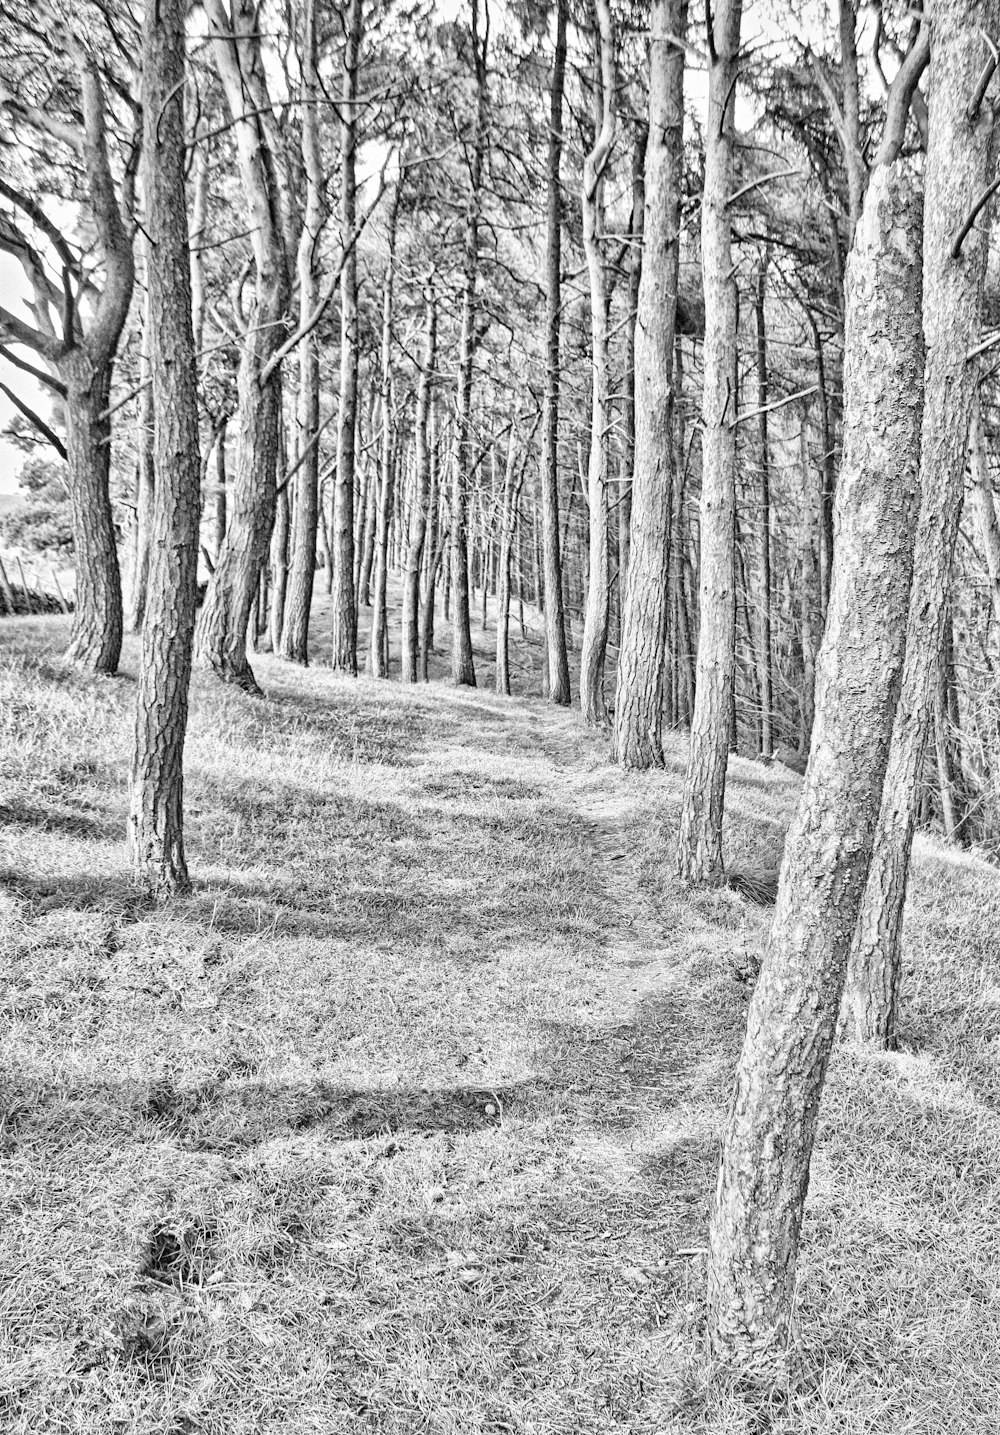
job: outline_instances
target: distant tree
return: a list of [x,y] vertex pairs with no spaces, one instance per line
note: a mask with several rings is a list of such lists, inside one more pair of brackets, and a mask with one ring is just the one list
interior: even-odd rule
[[71,555],[73,548],[73,518],[65,463],[36,456],[26,460],[16,478],[25,495],[0,516],[0,542],[38,553],[55,550]]

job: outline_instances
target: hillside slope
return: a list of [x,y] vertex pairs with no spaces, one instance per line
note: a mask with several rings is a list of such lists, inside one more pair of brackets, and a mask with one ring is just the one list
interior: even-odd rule
[[[832,1068],[809,1200],[799,1303],[809,1379],[782,1408],[710,1381],[702,1342],[705,1232],[722,1120],[767,914],[728,890],[689,893],[671,875],[685,744],[671,741],[664,772],[628,776],[609,765],[606,741],[535,699],[346,679],[257,657],[263,702],[196,680],[186,790],[192,897],[151,910],[129,884],[122,847],[133,681],[86,679],[60,666],[63,619],[7,621],[0,632],[0,928],[3,1037],[0,1426],[10,1432],[298,1432],[585,1433],[995,1432],[1000,1344],[1000,1081],[1000,883],[986,865],[928,842],[921,846],[908,919],[905,1051],[890,1058],[841,1048]],[[732,859],[776,862],[798,779],[739,759],[731,764],[727,845]]]

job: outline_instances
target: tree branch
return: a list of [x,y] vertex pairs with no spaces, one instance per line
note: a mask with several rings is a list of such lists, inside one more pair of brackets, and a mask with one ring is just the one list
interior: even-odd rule
[[15,367],[27,373],[57,394],[60,398],[65,399],[67,392],[62,382],[15,355],[6,346],[0,345],[0,355]]
[[0,305],[0,342],[16,343],[24,345],[45,358],[56,361],[61,353],[62,347],[58,340],[52,336],[47,335],[21,320]]
[[0,382],[0,390],[20,412],[46,439],[56,450],[64,461],[67,459],[67,453],[64,445],[48,424],[13,392],[6,384]]

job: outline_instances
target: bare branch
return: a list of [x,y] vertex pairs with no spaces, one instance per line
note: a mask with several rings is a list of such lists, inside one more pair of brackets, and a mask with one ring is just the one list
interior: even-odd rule
[[65,398],[67,391],[61,381],[39,369],[25,360],[17,356],[4,346],[0,344],[0,356],[15,367],[29,374],[40,383],[48,387],[61,398]]
[[54,361],[59,357],[62,347],[57,339],[34,328],[0,306],[0,342],[15,343],[22,344],[44,357]]
[[33,410],[25,403],[5,384],[0,381],[0,390],[19,411],[46,439],[59,454],[63,460],[67,460],[67,453],[64,445],[48,424]]

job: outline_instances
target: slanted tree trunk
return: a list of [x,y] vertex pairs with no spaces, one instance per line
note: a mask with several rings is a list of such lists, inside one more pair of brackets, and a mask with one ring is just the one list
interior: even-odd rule
[[609,367],[606,277],[601,237],[603,222],[603,177],[614,139],[616,108],[616,70],[613,23],[609,0],[594,0],[598,30],[594,88],[596,130],[594,148],[585,156],[581,197],[584,247],[590,284],[592,376],[591,433],[587,483],[589,514],[589,576],[581,656],[580,691],[581,712],[587,725],[602,726],[608,721],[604,693],[604,673],[609,624],[609,551],[608,536]]
[[695,699],[678,845],[678,870],[683,879],[700,883],[720,875],[723,866],[722,827],[733,696],[735,629],[735,478],[736,436],[732,386],[736,354],[737,298],[732,259],[729,197],[732,192],[735,94],[741,18],[741,0],[722,0],[716,7],[710,35],[709,93],[702,220],[702,255],[705,307],[701,525],[700,622]]
[[228,526],[196,628],[195,661],[223,680],[254,693],[260,693],[246,656],[246,632],[267,557],[275,511],[281,380],[277,354],[283,340],[289,293],[286,252],[287,196],[279,192],[277,142],[263,74],[259,15],[251,0],[206,0],[205,8],[214,59],[232,120],[242,185],[253,226],[252,241],[255,264],[254,291],[246,321],[237,376],[237,441]]
[[770,761],[774,751],[774,722],[772,617],[771,504],[769,433],[767,406],[769,395],[765,306],[768,255],[767,251],[758,271],[755,300],[757,392],[760,457],[759,572],[760,593],[759,606],[761,616],[759,642],[760,736],[760,757]]
[[195,613],[200,504],[200,461],[197,404],[197,374],[191,314],[191,282],[184,179],[185,146],[184,97],[186,0],[147,0],[142,35],[143,166],[146,228],[155,260],[148,272],[151,371],[156,417],[155,443],[156,485],[150,570],[138,683],[135,738],[129,777],[128,850],[134,875],[154,888],[183,892],[189,885],[183,842],[183,759]]
[[780,1367],[790,1334],[798,1243],[821,1092],[834,1035],[851,932],[864,887],[899,683],[917,503],[922,367],[919,198],[904,164],[882,164],[872,175],[849,266],[844,378],[845,446],[837,496],[838,552],[826,631],[819,657],[813,741],[802,796],[786,842],[774,920],[753,998],[724,1143],[716,1201],[710,1228],[709,1333],[714,1354],[768,1375]]
[[[318,520],[319,449],[319,339],[314,327],[300,340],[297,415],[297,439],[299,466],[295,477],[294,536],[286,605],[278,651],[284,659],[303,664],[308,663],[308,636],[316,563]],[[316,64],[317,50],[315,0],[303,0],[301,46],[301,148],[306,191],[304,223],[298,250],[299,303],[300,327],[305,327],[318,301],[317,247],[325,219],[324,172],[320,144]]]
[[470,167],[470,185],[463,246],[463,289],[458,388],[456,449],[452,483],[450,536],[453,601],[452,680],[456,686],[476,686],[472,646],[468,565],[468,504],[473,465],[473,438],[471,427],[477,304],[476,288],[478,272],[479,227],[482,199],[482,180],[488,134],[487,57],[489,26],[480,40],[478,11],[480,0],[471,0],[471,35],[477,94],[475,129]]
[[346,251],[340,281],[341,344],[340,403],[338,425],[337,469],[334,487],[333,545],[334,565],[332,665],[335,670],[357,676],[357,611],[355,599],[354,548],[354,497],[358,382],[358,291],[356,246],[351,242],[356,223],[357,77],[362,28],[362,0],[349,0],[341,98],[341,242]]
[[[433,292],[429,287],[425,295],[426,319],[424,356],[420,371],[415,420],[415,493],[410,518],[403,585],[401,682],[417,682],[419,609],[421,568],[428,539],[428,526],[431,504],[432,458],[429,429],[432,388],[436,361],[437,325],[437,306]],[[429,543],[433,555],[433,534]],[[433,602],[433,574],[430,589]]]
[[549,701],[559,705],[569,705],[571,698],[563,599],[562,559],[559,528],[558,453],[560,381],[561,279],[561,185],[562,123],[567,47],[567,0],[556,0],[556,37],[550,93],[546,205],[547,240],[546,255],[546,383],[543,403],[541,483],[543,544],[546,600],[545,611]]
[[992,111],[988,105],[967,113],[987,56],[983,36],[996,34],[1000,23],[999,0],[938,0],[930,7],[931,47],[924,262],[924,332],[927,348],[921,454],[921,507],[916,539],[904,669],[867,882],[852,941],[844,1006],[847,1028],[854,1037],[891,1050],[896,1044],[901,967],[900,938],[918,794],[964,485],[965,458],[978,374],[966,357],[980,334],[988,229],[983,215],[955,249],[972,204],[986,192],[995,166]]
[[635,452],[632,484],[631,539],[623,610],[614,725],[614,757],[626,767],[641,768],[662,764],[663,681],[669,593],[668,581],[674,472],[674,390],[673,373],[679,257],[680,205],[683,180],[683,48],[670,37],[684,37],[687,26],[687,0],[655,0],[651,14],[649,128],[646,153],[644,237],[635,342]]

